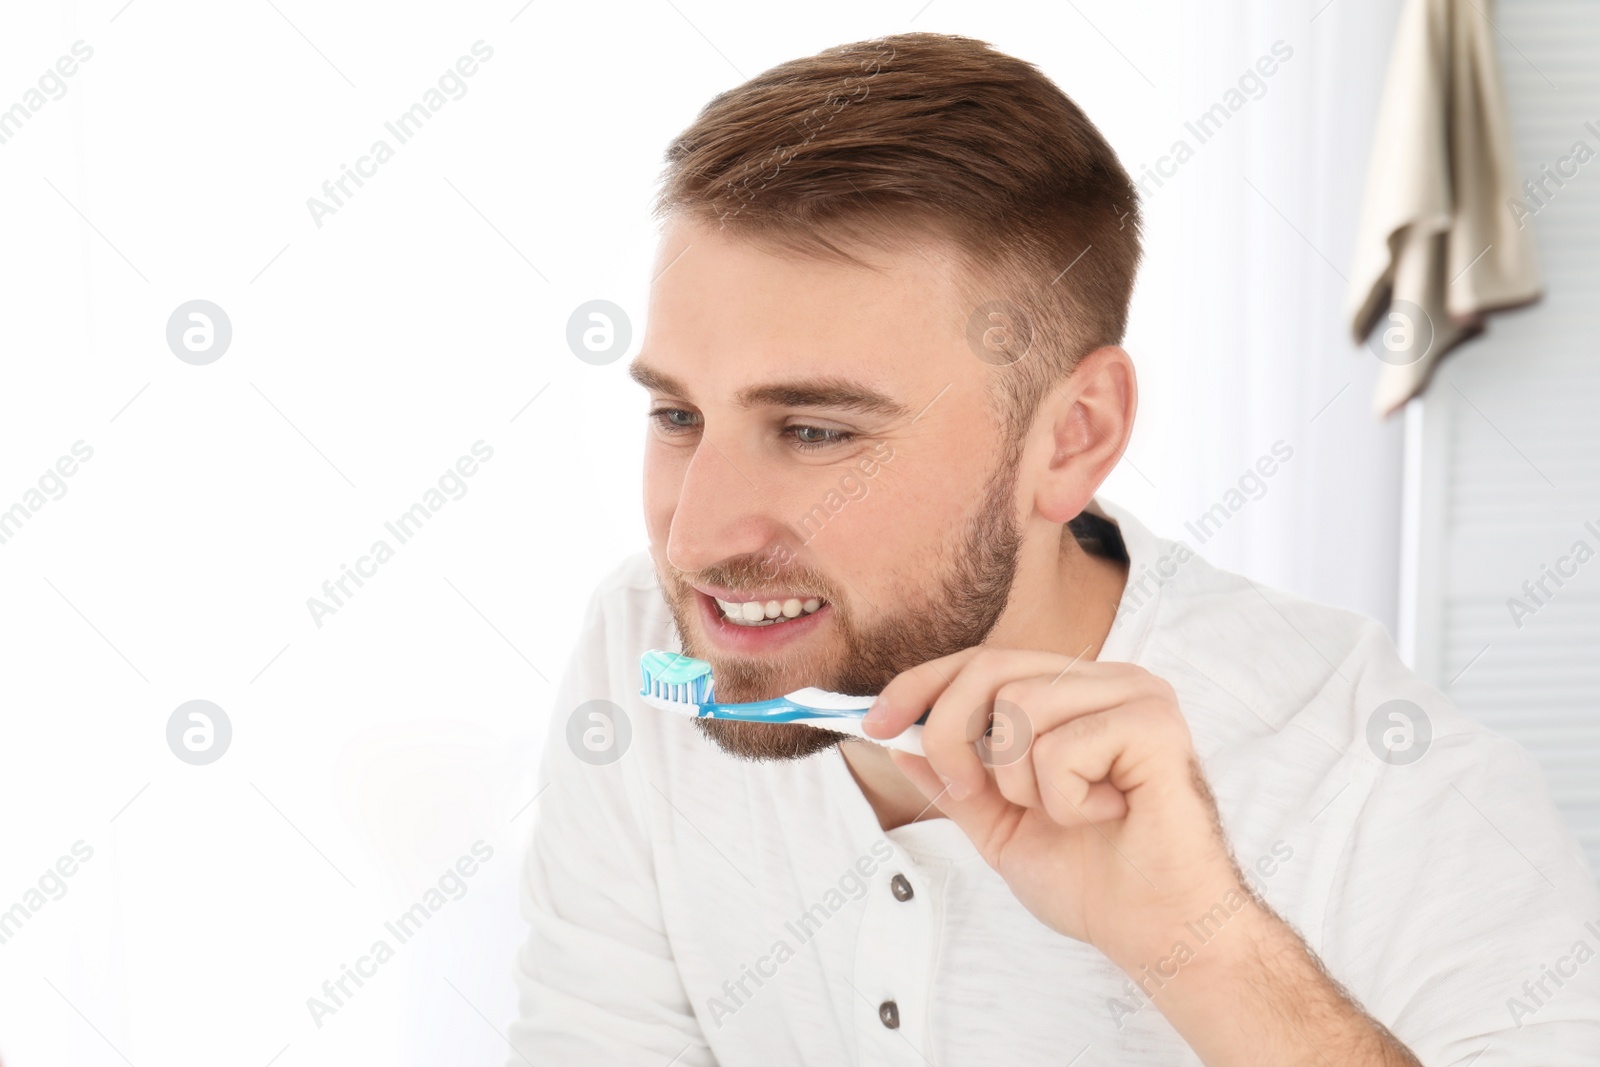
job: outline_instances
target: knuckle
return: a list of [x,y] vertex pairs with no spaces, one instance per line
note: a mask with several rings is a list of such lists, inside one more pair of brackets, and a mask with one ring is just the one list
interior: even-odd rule
[[1004,683],[995,690],[993,702],[997,704],[1002,701],[1025,710],[1035,697],[1036,689],[1031,680],[1023,680],[1019,679]]
[[[1071,750],[1071,739],[1064,729],[1057,729],[1039,736],[1033,740],[1029,754],[1029,758],[1041,783],[1053,775],[1059,776],[1067,765]],[[1047,787],[1041,786],[1041,793],[1045,792]]]
[[1145,716],[1151,723],[1154,730],[1158,731],[1172,743],[1185,745],[1189,744],[1189,729],[1188,724],[1175,700],[1156,698],[1142,702],[1141,709]]
[[1107,724],[1103,715],[1099,714],[1091,714],[1074,719],[1064,725],[1064,732],[1069,738],[1078,743],[1084,743],[1092,741],[1101,736],[1105,731]]
[[980,646],[973,654],[966,669],[981,673],[991,672],[995,665],[995,650],[986,646]]

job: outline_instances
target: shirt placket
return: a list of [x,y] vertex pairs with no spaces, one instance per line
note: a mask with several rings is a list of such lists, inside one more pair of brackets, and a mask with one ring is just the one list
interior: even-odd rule
[[921,866],[896,845],[892,858],[880,866],[871,879],[854,964],[854,979],[858,1045],[864,1063],[925,1065],[931,1062],[927,1044],[929,996],[938,937],[939,898],[943,881],[933,869]]

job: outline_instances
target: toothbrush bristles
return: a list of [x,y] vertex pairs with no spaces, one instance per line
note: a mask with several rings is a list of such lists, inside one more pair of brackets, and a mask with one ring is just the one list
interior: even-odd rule
[[687,682],[672,683],[652,676],[650,680],[649,693],[656,698],[683,704],[701,704],[713,702],[714,679],[702,678]]

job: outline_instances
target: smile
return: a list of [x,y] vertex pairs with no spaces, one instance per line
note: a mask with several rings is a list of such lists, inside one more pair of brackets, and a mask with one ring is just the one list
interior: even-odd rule
[[789,597],[782,599],[755,600],[739,602],[713,598],[724,620],[735,625],[754,627],[771,626],[787,622],[795,618],[813,613],[827,602],[811,596],[804,599]]
[[703,633],[711,648],[722,654],[742,656],[769,656],[784,648],[793,647],[830,621],[836,606],[826,599],[784,590],[763,590],[743,593],[724,587],[697,587],[694,594]]

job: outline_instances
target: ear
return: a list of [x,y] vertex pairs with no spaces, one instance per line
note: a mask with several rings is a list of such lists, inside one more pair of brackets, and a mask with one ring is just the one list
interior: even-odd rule
[[1137,405],[1137,383],[1131,356],[1119,346],[1104,346],[1084,356],[1071,374],[1046,399],[1035,428],[1043,439],[1029,445],[1048,452],[1048,457],[1037,470],[1036,506],[1040,514],[1051,522],[1064,523],[1081,513],[1122,456],[1131,437]]

